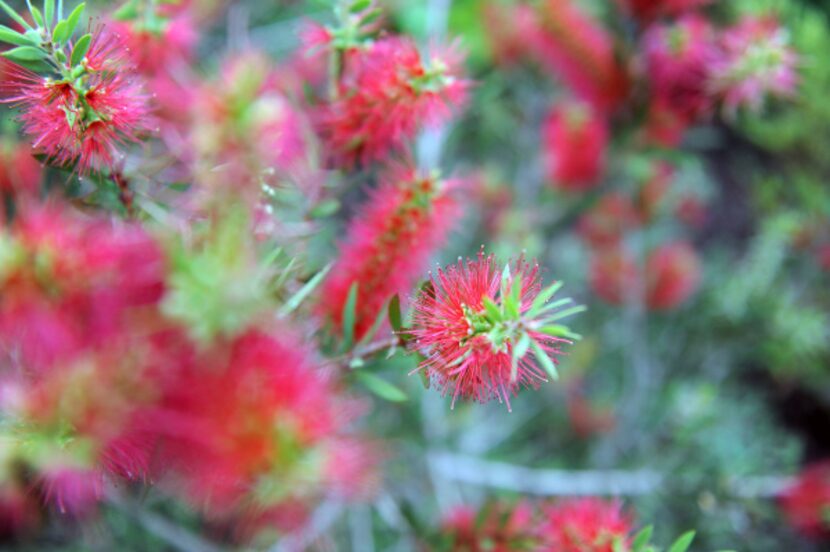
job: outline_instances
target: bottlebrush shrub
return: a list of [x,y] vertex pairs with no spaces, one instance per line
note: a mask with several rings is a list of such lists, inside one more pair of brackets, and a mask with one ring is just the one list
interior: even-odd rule
[[622,5],[627,11],[642,21],[647,22],[662,16],[676,16],[688,11],[710,4],[712,0],[618,0],[618,3]]
[[720,41],[721,54],[713,64],[711,85],[716,93],[722,96],[726,113],[733,115],[742,107],[757,111],[761,109],[767,97],[789,98],[794,96],[798,82],[797,70],[798,57],[791,46],[788,33],[773,16],[763,17],[745,17],[736,26],[723,30]]
[[390,168],[381,177],[380,186],[371,192],[367,203],[351,221],[344,241],[341,245],[337,260],[323,286],[318,311],[327,320],[340,332],[344,332],[343,315],[351,295],[354,295],[354,337],[360,341],[372,327],[385,305],[395,294],[406,295],[425,269],[431,255],[444,244],[450,231],[460,218],[461,208],[456,195],[464,184],[458,180],[443,180],[434,175],[424,175],[404,163]]
[[[524,501],[513,504],[498,502],[487,503],[478,511],[465,507],[459,507],[445,516],[435,549],[450,552],[470,551],[475,552],[491,550],[502,552],[528,550],[548,552],[654,552],[659,549],[650,543],[653,529],[649,526],[634,534],[633,518],[623,510],[620,501],[589,497],[583,498],[562,499],[554,502],[533,503]],[[677,539],[670,547],[671,552],[686,552],[694,539],[694,532],[689,532]]]
[[475,260],[461,260],[432,276],[430,283],[415,298],[411,347],[426,356],[419,368],[446,393],[451,393],[453,406],[458,398],[484,402],[495,398],[510,410],[510,396],[524,386],[538,388],[540,382],[558,378],[555,365],[560,346],[579,338],[559,321],[581,311],[583,307],[562,308],[571,304],[569,298],[547,303],[562,286],[560,282],[543,289],[539,279],[539,267],[520,258],[500,271],[494,256],[486,256],[482,250]]
[[580,99],[590,104],[599,112],[606,113],[616,108],[627,95],[629,86],[627,71],[618,63],[614,50],[614,39],[599,23],[581,10],[573,0],[548,0],[540,3],[538,15],[541,31],[538,35],[537,58]]
[[567,191],[582,191],[590,189],[599,184],[606,168],[606,151],[608,147],[609,131],[605,119],[587,104],[574,102],[554,107],[545,121],[543,131],[544,157],[549,179],[554,186]]
[[338,164],[350,166],[378,161],[401,149],[424,124],[437,125],[446,121],[465,101],[470,84],[461,74],[462,57],[457,46],[432,50],[427,58],[423,58],[414,43],[406,37],[388,37],[369,43],[346,57],[342,75],[337,82],[335,98],[321,108],[318,119],[320,133],[332,159]]
[[0,140],[0,194],[8,198],[23,202],[38,195],[42,178],[42,167],[32,155],[31,149],[28,145],[9,140]]
[[794,483],[784,490],[779,499],[780,505],[786,518],[791,525],[808,536],[826,539],[830,538],[830,493],[830,462],[825,461],[806,468],[798,477]]
[[28,34],[15,33],[6,39],[20,45],[3,55],[16,64],[6,81],[0,84],[0,101],[11,104],[19,110],[25,132],[32,138],[34,147],[58,165],[74,167],[82,175],[94,169],[111,168],[123,155],[123,147],[137,141],[151,129],[146,96],[133,74],[122,37],[100,24],[74,42],[71,38],[84,8],[82,3],[67,19],[56,23],[41,16],[36,29],[20,18]]

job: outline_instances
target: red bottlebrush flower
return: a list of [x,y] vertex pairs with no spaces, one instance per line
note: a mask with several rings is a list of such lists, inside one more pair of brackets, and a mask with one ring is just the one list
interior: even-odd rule
[[32,155],[31,148],[22,144],[0,141],[0,193],[18,199],[35,197],[39,193],[42,176],[42,167]]
[[536,528],[533,509],[528,503],[522,502],[513,506],[497,503],[485,505],[482,512],[478,513],[467,507],[459,507],[450,512],[444,519],[442,525],[442,533],[450,539],[449,550],[456,552],[512,552],[538,550],[539,541],[535,533]]
[[531,265],[520,258],[504,273],[497,267],[494,256],[486,256],[481,251],[476,260],[459,261],[431,278],[431,285],[422,290],[415,300],[412,331],[413,345],[427,357],[418,367],[446,393],[451,393],[453,406],[458,398],[468,398],[483,402],[496,398],[510,409],[510,394],[516,394],[520,387],[538,388],[540,382],[547,381],[545,372],[555,375],[554,367],[560,344],[571,342],[566,337],[574,335],[560,325],[554,328],[548,325],[582,309],[578,308],[544,317],[544,300],[558,289],[558,284],[546,289],[542,299],[537,301],[542,290],[538,275],[538,264]]
[[71,358],[80,351],[104,344],[121,329],[136,308],[156,305],[164,291],[164,260],[159,246],[140,227],[113,223],[103,220],[87,220],[52,209],[20,212],[11,233],[6,236],[0,235],[0,245],[9,256],[0,273],[0,347],[16,354],[29,370],[44,369],[59,360]]
[[205,83],[196,93],[190,111],[192,120],[190,138],[194,166],[203,181],[232,186],[237,193],[244,188],[259,195],[262,181],[272,174],[294,178],[304,175],[308,170],[308,155],[311,149],[309,140],[310,126],[301,111],[289,102],[279,89],[279,77],[265,57],[255,51],[231,59],[222,69],[218,82]]
[[617,61],[612,37],[599,23],[582,11],[573,0],[548,0],[540,5],[539,20],[541,32],[536,36],[538,60],[564,81],[570,90],[582,100],[588,102],[598,111],[604,113],[614,110],[628,93],[629,84],[626,72]]
[[600,249],[618,245],[621,239],[626,232],[638,226],[639,222],[638,213],[630,199],[624,194],[617,192],[612,192],[603,196],[595,206],[578,221],[578,231],[581,237],[592,247]]
[[655,24],[648,29],[643,38],[647,64],[652,87],[652,93],[659,104],[675,113],[689,124],[710,113],[713,100],[708,83],[713,61],[717,55],[714,30],[710,23],[702,17],[690,15],[670,24]]
[[622,509],[621,504],[617,501],[606,501],[596,498],[566,499],[545,509],[543,522],[539,530],[543,543],[539,550],[550,552],[614,552],[617,548],[614,543],[620,542],[625,548],[633,528],[631,519]]
[[612,305],[622,305],[641,285],[640,272],[636,264],[629,254],[622,247],[603,250],[592,260],[590,270],[590,280],[592,289],[602,300]]
[[613,412],[593,404],[585,394],[582,381],[578,380],[568,387],[567,398],[567,409],[570,422],[573,429],[577,436],[586,439],[598,434],[610,431],[616,426],[616,419]]
[[676,16],[688,11],[710,4],[712,0],[618,0],[626,10],[640,20],[647,22],[662,16]]
[[341,331],[343,311],[353,284],[358,284],[355,318],[355,338],[360,339],[370,330],[386,302],[396,294],[406,295],[425,269],[430,256],[444,244],[450,231],[460,218],[460,206],[454,195],[462,183],[455,181],[441,181],[432,176],[424,176],[405,166],[399,166],[382,175],[380,187],[372,192],[366,205],[352,220],[345,240],[341,245],[338,259],[323,287],[318,311]]
[[647,277],[647,306],[653,310],[666,310],[674,308],[686,301],[698,288],[701,278],[701,269],[699,257],[691,245],[684,242],[676,242],[661,246],[652,252],[647,261],[646,271]]
[[808,536],[816,538],[830,538],[830,462],[825,461],[811,466],[805,469],[791,486],[783,492],[779,498],[780,505],[787,520],[795,528]]
[[712,69],[711,88],[723,98],[724,106],[728,113],[732,115],[743,106],[756,111],[762,107],[765,99],[769,96],[786,98],[794,96],[798,81],[797,70],[798,56],[791,46],[787,30],[774,18],[746,17],[735,26],[723,32],[720,43],[722,51]]
[[0,101],[11,104],[21,110],[20,118],[25,132],[34,140],[34,146],[59,165],[76,165],[77,171],[83,175],[91,170],[111,167],[121,154],[119,150],[128,144],[138,142],[142,134],[149,130],[149,115],[145,95],[133,77],[125,56],[125,49],[121,38],[98,26],[92,33],[93,37],[84,64],[84,74],[73,81],[45,79],[20,67],[13,68],[10,81],[2,84],[3,97]]
[[543,127],[543,141],[548,175],[552,183],[560,189],[570,191],[582,191],[590,189],[599,183],[605,171],[609,133],[606,121],[586,104],[568,104],[555,107],[549,115]]
[[306,350],[282,334],[278,337],[252,330],[225,346],[184,356],[185,361],[178,375],[166,389],[157,413],[150,417],[160,430],[159,464],[172,470],[166,486],[217,517],[244,515],[247,510],[263,512],[288,500],[319,493],[328,476],[325,460],[336,443],[337,433],[345,422],[332,386],[320,373]]
[[649,106],[643,136],[646,145],[654,145],[669,149],[675,148],[681,144],[685,133],[691,123],[683,114],[675,110],[668,100],[657,97],[653,97]]
[[338,97],[323,108],[319,118],[319,129],[332,157],[338,162],[348,165],[381,160],[391,152],[400,150],[416,133],[422,124],[435,125],[445,122],[464,102],[470,85],[462,76],[462,58],[456,47],[431,52],[429,61],[423,60],[415,44],[410,39],[395,37],[378,40],[363,50],[356,51],[346,60],[344,73],[338,85]]

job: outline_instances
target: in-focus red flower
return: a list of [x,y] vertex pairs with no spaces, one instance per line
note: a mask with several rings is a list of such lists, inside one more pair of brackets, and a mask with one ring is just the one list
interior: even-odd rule
[[710,3],[713,0],[617,0],[621,5],[633,15],[637,18],[645,22],[664,16],[676,16],[688,11],[695,9]]
[[495,257],[480,252],[476,260],[461,260],[432,276],[431,283],[420,292],[415,301],[413,319],[413,346],[427,357],[418,367],[446,393],[451,394],[453,406],[458,398],[476,400],[482,402],[497,399],[510,409],[510,395],[516,394],[521,387],[538,388],[540,382],[547,381],[546,370],[539,364],[552,366],[560,352],[559,346],[571,341],[542,332],[548,321],[534,319],[539,306],[533,304],[542,290],[538,274],[539,267],[520,258],[504,272],[496,264]]
[[701,267],[698,255],[690,244],[683,242],[673,242],[659,247],[652,252],[648,258],[646,267],[647,281],[647,306],[653,310],[666,310],[674,308],[685,302],[698,288],[701,278]]
[[566,499],[545,508],[544,519],[539,530],[543,544],[539,549],[546,552],[614,552],[617,548],[614,543],[621,542],[623,547],[627,546],[632,528],[632,520],[622,509],[621,504],[617,501],[607,501],[596,498]]
[[745,17],[735,26],[722,32],[720,44],[723,53],[717,59],[713,66],[710,86],[722,97],[727,113],[734,114],[741,106],[757,111],[762,107],[765,99],[769,96],[785,98],[794,96],[798,82],[797,66],[799,57],[791,46],[788,31],[773,17]]
[[536,54],[539,61],[561,79],[576,96],[590,104],[599,112],[606,113],[615,109],[628,94],[629,80],[626,71],[617,60],[613,38],[599,23],[579,8],[578,3],[573,0],[547,0],[539,6],[539,20],[541,31],[536,37]]
[[661,107],[670,109],[688,123],[693,123],[710,113],[713,102],[713,96],[708,83],[713,61],[717,56],[717,52],[714,29],[709,21],[698,15],[689,15],[671,23],[654,24],[646,32],[643,38],[647,65],[654,98]]
[[11,71],[10,80],[1,84],[3,95],[0,101],[11,104],[19,109],[24,131],[33,139],[33,146],[59,165],[75,165],[81,175],[93,170],[109,168],[123,156],[123,148],[128,144],[138,142],[141,136],[149,130],[149,113],[146,96],[134,77],[126,55],[122,37],[109,31],[106,27],[98,26],[92,32],[92,40],[83,65],[83,75],[70,81],[45,78],[16,65]]
[[638,226],[639,222],[638,212],[628,196],[620,192],[610,192],[602,197],[594,207],[579,219],[578,226],[579,235],[592,247],[600,249],[618,245],[626,232]]
[[806,468],[791,486],[783,492],[779,498],[780,505],[787,520],[795,528],[810,537],[825,538],[830,537],[830,462],[825,461]]
[[465,101],[470,84],[462,75],[462,57],[455,45],[445,49],[433,49],[428,59],[424,60],[412,40],[402,37],[390,37],[381,39],[347,57],[344,72],[338,84],[338,97],[324,107],[319,117],[319,130],[332,158],[343,165],[364,164],[383,159],[390,153],[401,150],[423,125],[436,125],[445,122]]
[[599,184],[606,167],[606,157],[609,138],[609,132],[607,124],[603,117],[586,104],[578,103],[570,103],[554,107],[544,123],[543,134],[544,155],[549,179],[556,188],[569,191],[582,191],[590,189]]
[[536,532],[536,522],[532,506],[524,501],[515,505],[496,503],[484,505],[482,511],[478,512],[468,507],[458,507],[445,516],[442,525],[442,533],[450,539],[450,551],[457,552],[514,552],[538,550],[539,541]]
[[342,330],[342,316],[352,285],[358,285],[355,315],[355,338],[360,339],[370,330],[387,301],[397,294],[405,297],[425,269],[431,255],[444,244],[450,231],[459,221],[461,209],[455,194],[462,185],[460,181],[438,179],[433,176],[426,176],[407,166],[403,165],[388,170],[381,178],[381,185],[372,192],[366,205],[351,221],[346,238],[340,247],[338,259],[324,285],[318,310],[324,317],[332,322],[337,330]]

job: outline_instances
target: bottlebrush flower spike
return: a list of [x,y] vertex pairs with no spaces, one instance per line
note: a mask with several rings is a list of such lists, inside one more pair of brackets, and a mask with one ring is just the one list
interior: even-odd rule
[[42,175],[42,167],[32,155],[31,148],[21,143],[10,142],[0,139],[0,194],[12,198],[19,199],[36,197],[40,190]]
[[788,32],[775,18],[746,17],[734,27],[724,31],[720,42],[723,53],[714,65],[711,80],[711,88],[721,96],[727,113],[734,116],[738,109],[745,107],[755,111],[760,110],[767,96],[786,98],[794,96],[798,81],[797,70],[798,56],[791,46]]
[[283,332],[278,335],[251,330],[226,344],[220,343],[205,351],[182,355],[185,363],[167,387],[157,412],[151,417],[159,428],[161,438],[159,462],[173,471],[163,482],[165,487],[217,517],[236,516],[249,511],[262,512],[290,500],[301,499],[317,494],[330,485],[327,459],[339,448],[338,439],[349,418],[331,383],[322,376],[308,351]]
[[388,301],[396,294],[406,295],[425,269],[431,255],[444,244],[450,231],[460,218],[461,208],[455,196],[463,184],[455,180],[441,180],[434,175],[424,175],[402,164],[389,170],[382,176],[379,188],[372,192],[366,205],[351,221],[345,241],[341,245],[338,259],[324,284],[318,309],[323,316],[332,322],[337,330],[343,331],[343,313],[353,286],[357,286],[354,323],[354,337],[359,340],[368,332]]
[[628,549],[628,540],[633,528],[631,519],[622,511],[621,504],[617,501],[606,501],[596,498],[581,498],[564,500],[547,508],[544,514],[545,519],[540,528],[540,533],[544,544],[538,549],[547,552],[614,552]]
[[830,462],[825,461],[811,466],[804,470],[790,487],[785,490],[779,498],[780,505],[786,518],[792,526],[808,536],[822,538],[830,537],[830,480]]
[[612,192],[603,196],[591,210],[581,217],[578,223],[578,231],[583,240],[592,247],[600,249],[619,245],[625,233],[639,225],[638,211],[628,196],[619,192]]
[[695,15],[688,15],[672,23],[652,25],[646,32],[643,38],[643,44],[654,100],[664,108],[668,108],[689,124],[693,123],[710,112],[713,102],[713,97],[708,84],[713,62],[718,55],[715,40],[714,29],[707,19]]
[[[120,157],[125,146],[139,141],[142,135],[149,131],[149,113],[146,96],[132,74],[122,37],[111,32],[105,26],[97,26],[84,44],[88,49],[86,55],[78,61],[63,53],[55,59],[60,74],[44,78],[18,65],[11,71],[10,80],[0,85],[0,102],[11,104],[19,110],[24,132],[32,138],[34,148],[44,153],[52,162],[62,166],[74,166],[80,174],[111,167]],[[67,44],[67,52],[73,51]]]
[[569,298],[547,303],[561,287],[561,282],[542,289],[538,275],[539,267],[520,258],[500,272],[493,255],[485,256],[482,250],[476,260],[462,260],[431,277],[431,283],[420,292],[415,301],[411,345],[426,357],[417,370],[422,370],[446,393],[451,393],[453,406],[458,398],[468,398],[483,402],[496,398],[510,409],[510,396],[523,386],[538,388],[540,382],[547,381],[546,374],[555,380],[558,376],[555,367],[560,344],[568,344],[579,337],[558,322],[571,315],[583,311],[583,307],[561,308],[571,304]]
[[659,247],[652,252],[648,258],[646,267],[647,281],[647,294],[646,298],[647,306],[653,310],[667,310],[677,307],[690,298],[698,288],[701,278],[701,267],[699,258],[693,247],[689,244],[684,242],[674,242]]
[[644,284],[641,283],[640,270],[628,252],[623,247],[614,247],[601,250],[592,260],[590,268],[590,282],[594,293],[604,301],[612,305],[620,305],[625,303],[629,297],[640,291]]
[[561,78],[571,91],[582,100],[587,102],[600,112],[608,112],[616,108],[628,93],[629,86],[627,73],[617,60],[613,39],[599,23],[582,11],[573,0],[547,0],[540,5],[539,18],[541,32],[537,34],[537,56],[540,62]]
[[555,187],[569,191],[582,191],[590,189],[599,184],[606,168],[606,154],[609,138],[609,131],[605,119],[588,105],[580,103],[569,103],[554,108],[548,116],[542,130],[544,154],[549,179]]
[[319,116],[319,131],[334,160],[345,165],[364,164],[383,159],[392,152],[400,150],[416,133],[422,125],[437,125],[446,121],[465,102],[470,83],[462,77],[462,58],[456,45],[443,49],[433,49],[428,59],[423,59],[416,46],[410,39],[401,37],[382,38],[348,57],[343,75],[338,85],[338,97],[324,107]]

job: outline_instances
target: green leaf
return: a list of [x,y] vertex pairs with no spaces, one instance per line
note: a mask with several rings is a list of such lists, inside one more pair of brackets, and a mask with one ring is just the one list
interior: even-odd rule
[[637,533],[632,542],[632,552],[641,552],[644,547],[650,542],[653,532],[653,526],[647,526]]
[[406,402],[407,396],[401,389],[381,378],[371,373],[361,371],[356,373],[357,379],[370,391],[374,394],[383,399],[392,402]]
[[354,0],[349,8],[352,13],[358,13],[368,8],[372,4],[372,0]]
[[117,21],[127,21],[136,19],[139,15],[139,0],[132,0],[123,5],[113,13],[113,19]]
[[3,56],[12,61],[18,62],[39,61],[46,59],[47,55],[45,51],[39,48],[28,46],[21,46],[2,53]]
[[44,19],[42,14],[38,8],[34,6],[30,6],[30,12],[34,20],[39,27],[44,27]]
[[561,325],[549,325],[543,327],[539,330],[540,332],[553,337],[562,337],[576,341],[581,339],[582,336],[571,331],[567,326]]
[[559,312],[554,313],[549,317],[544,320],[547,322],[554,322],[571,316],[580,313],[587,311],[587,307],[579,305]]
[[75,32],[80,21],[80,19],[85,9],[86,3],[81,3],[72,11],[65,21],[67,27],[65,40],[70,39]]
[[0,0],[0,6],[7,14],[13,20],[21,26],[26,29],[32,30],[31,25],[5,2],[2,0]]
[[88,52],[91,42],[92,36],[88,33],[79,38],[75,44],[71,55],[70,62],[73,67],[79,65]]
[[0,25],[0,41],[21,46],[29,46],[33,45],[32,41],[30,40],[24,35],[6,26]]
[[349,291],[342,315],[343,341],[344,350],[349,350],[353,344],[356,318],[356,308],[358,296],[358,290],[359,286],[358,282],[354,282],[351,286]]
[[54,19],[55,5],[55,0],[44,0],[44,20],[47,27],[51,26]]
[[309,213],[310,217],[314,219],[319,219],[326,218],[336,213],[340,209],[341,205],[339,201],[335,198],[330,198],[332,199],[325,200],[315,206]]
[[554,363],[537,341],[531,339],[531,346],[535,356],[540,363],[553,380],[559,380],[559,375]]
[[503,316],[500,308],[493,300],[486,296],[481,299],[486,313],[491,322],[495,323],[499,322],[503,320]]
[[532,339],[525,333],[523,333],[513,349],[512,355],[511,376],[511,382],[515,382],[517,378],[518,363],[527,353],[531,345]]
[[549,299],[550,300],[563,286],[563,282],[557,282],[542,290],[533,301],[530,312],[532,316],[534,312],[535,312],[543,308]]
[[688,549],[695,537],[695,531],[689,531],[677,539],[671,546],[667,552],[684,552]]
[[69,38],[68,33],[68,24],[66,20],[62,20],[57,23],[52,32],[52,39],[56,44],[60,44],[64,42]]
[[390,301],[388,307],[388,317],[390,324],[394,331],[400,332],[402,328],[402,318],[400,301],[400,297],[396,294]]
[[298,291],[289,299],[280,311],[280,316],[286,316],[298,308],[305,299],[318,287],[330,270],[332,265],[330,264],[313,277]]

